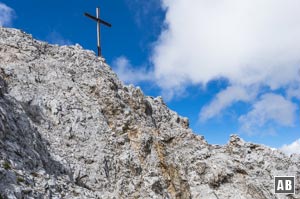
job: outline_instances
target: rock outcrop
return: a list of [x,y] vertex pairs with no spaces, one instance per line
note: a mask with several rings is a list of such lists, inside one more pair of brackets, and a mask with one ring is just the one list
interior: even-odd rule
[[[300,198],[300,155],[293,155],[289,157],[278,151],[259,145],[245,142],[234,134],[225,146],[209,145],[203,137],[195,134],[189,128],[188,119],[180,116],[166,106],[160,97],[154,98],[145,96],[139,88],[123,85],[103,59],[95,56],[93,52],[82,49],[79,45],[71,46],[58,46],[35,40],[29,35],[19,30],[14,29],[0,28],[0,198],[64,198],[69,199],[104,198],[158,198],[182,199],[195,198],[213,199],[238,198],[244,199],[287,198]],[[274,195],[273,177],[281,175],[296,175],[296,195]]]

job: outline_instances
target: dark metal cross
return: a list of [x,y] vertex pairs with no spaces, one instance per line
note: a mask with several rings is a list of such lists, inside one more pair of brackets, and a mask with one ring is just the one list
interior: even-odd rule
[[88,13],[84,13],[84,15],[96,21],[97,23],[97,42],[98,56],[102,56],[101,48],[100,31],[100,24],[103,24],[109,27],[113,26],[109,23],[100,19],[100,9],[98,6],[96,9],[96,17],[93,16]]

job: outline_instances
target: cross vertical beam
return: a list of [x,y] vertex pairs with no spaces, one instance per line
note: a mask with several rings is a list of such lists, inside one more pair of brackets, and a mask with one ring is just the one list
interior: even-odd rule
[[109,27],[113,26],[111,24],[105,21],[100,19],[100,7],[97,7],[96,10],[96,17],[93,16],[88,13],[84,13],[84,15],[91,19],[92,19],[97,22],[97,46],[98,54],[97,54],[99,57],[102,56],[101,41],[100,33],[101,35],[100,29],[100,25],[102,24],[107,26]]
[[[101,40],[100,33],[100,20],[97,20],[97,42],[98,56],[101,56],[102,54],[101,46],[101,42],[100,38]],[[100,7],[97,7],[96,10],[96,15],[97,19],[100,19]]]

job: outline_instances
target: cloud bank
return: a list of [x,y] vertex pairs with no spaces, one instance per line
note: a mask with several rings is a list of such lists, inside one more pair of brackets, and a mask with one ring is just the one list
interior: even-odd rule
[[163,5],[166,9],[166,16],[165,23],[167,27],[161,34],[159,39],[155,46],[152,58],[154,68],[155,76],[159,84],[163,89],[168,90],[185,87],[189,84],[205,84],[210,81],[222,77],[228,79],[231,84],[239,84],[248,86],[254,84],[261,84],[276,89],[299,81],[299,74],[300,58],[299,54],[300,46],[300,14],[299,9],[300,5],[300,1],[296,0],[219,0],[163,0]]
[[236,86],[232,86],[228,87],[224,90],[218,93],[213,101],[208,105],[203,107],[200,113],[199,117],[200,121],[204,122],[209,119],[215,117],[223,110],[229,107],[234,103],[239,101],[248,102],[254,99],[255,97],[255,92],[251,92],[250,89],[246,89],[242,87]]
[[135,84],[142,81],[152,81],[153,78],[152,77],[149,71],[147,71],[145,67],[139,67],[139,69],[134,68],[128,59],[124,56],[121,56],[119,57],[113,61],[112,66],[120,79],[125,83],[128,84]]
[[280,149],[280,150],[289,155],[294,154],[292,153],[300,154],[300,139],[296,140],[296,141],[292,143],[287,145],[283,145]]
[[292,102],[286,99],[280,95],[274,94],[264,94],[258,101],[253,104],[252,110],[245,115],[239,116],[239,120],[241,124],[241,130],[247,134],[251,134],[255,133],[257,128],[261,128],[260,129],[269,123],[274,124],[278,124],[282,126],[292,127],[295,124],[297,116],[296,111],[298,110],[298,106]]
[[[250,131],[255,126],[262,127],[270,122],[285,126],[292,126],[295,122],[295,113],[298,107],[290,99],[300,99],[299,90],[300,86],[300,14],[299,10],[300,1],[296,0],[209,0],[162,0],[163,6],[166,10],[165,26],[167,27],[161,34],[153,49],[152,61],[154,66],[153,73],[156,80],[164,93],[175,95],[182,92],[190,85],[200,85],[204,86],[210,81],[221,78],[226,78],[230,84],[227,88],[219,92],[209,104],[203,107],[199,115],[200,121],[205,121],[220,115],[223,110],[240,101],[252,104],[250,112],[240,116],[239,121],[242,129]],[[259,88],[266,88],[267,92]],[[278,90],[282,90],[279,96]],[[253,90],[248,88],[258,88]]]
[[61,46],[64,45],[71,45],[73,44],[70,40],[66,39],[58,32],[54,30],[55,31],[50,32],[47,36],[46,39],[49,43],[53,44],[57,44]]
[[14,18],[15,14],[14,10],[6,5],[6,4],[0,2],[0,26],[11,26],[12,24],[12,19]]

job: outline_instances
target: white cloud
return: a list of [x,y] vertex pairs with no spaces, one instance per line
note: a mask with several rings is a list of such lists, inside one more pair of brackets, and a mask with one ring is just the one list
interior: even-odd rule
[[[294,126],[296,119],[296,112],[298,108],[297,105],[286,99],[280,95],[274,94],[264,94],[259,101],[258,101],[253,105],[253,109],[245,115],[240,116],[239,121],[241,124],[241,130],[246,133],[252,134],[256,128],[260,128],[263,127],[269,123],[275,122],[277,124],[284,126]],[[268,129],[272,131],[272,129]]]
[[6,5],[6,4],[0,2],[0,26],[11,26],[12,24],[12,19],[14,18],[15,14],[14,10]]
[[167,27],[161,34],[155,45],[152,60],[154,67],[154,73],[159,85],[165,90],[174,90],[186,88],[190,84],[205,84],[211,80],[221,77],[227,78],[231,84],[246,85],[260,84],[275,89],[288,85],[294,82],[299,82],[300,50],[300,14],[299,10],[300,1],[296,0],[186,0],[162,0],[163,5],[166,9],[165,23]]
[[203,122],[220,114],[221,111],[227,108],[233,104],[234,103],[239,101],[248,102],[256,97],[256,90],[253,89],[249,90],[251,89],[246,90],[245,88],[237,86],[230,86],[232,87],[228,87],[224,90],[218,93],[213,101],[208,105],[203,107],[201,111],[199,117],[201,122],[202,121]]
[[50,32],[46,39],[47,39],[48,42],[52,44],[65,45],[71,45],[73,44],[70,40],[66,39],[58,32],[54,30],[55,31]]
[[287,145],[283,145],[280,149],[280,150],[289,155],[293,154],[294,153],[300,154],[300,139],[296,140],[296,141],[292,143]]
[[295,87],[297,88],[289,88],[287,91],[287,96],[290,98],[295,98],[300,99],[300,87]]
[[134,84],[138,82],[147,81],[152,81],[153,79],[152,75],[151,77],[151,72],[147,71],[145,67],[134,68],[126,57],[122,56],[120,57],[119,57],[113,61],[112,66],[120,79],[125,83],[128,84]]

